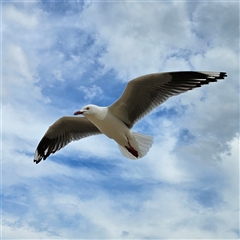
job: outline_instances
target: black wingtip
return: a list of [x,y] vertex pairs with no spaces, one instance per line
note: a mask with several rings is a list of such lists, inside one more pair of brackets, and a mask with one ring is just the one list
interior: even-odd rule
[[35,162],[37,165],[41,160],[42,159],[39,160],[34,159],[33,162]]
[[50,146],[49,145],[50,139],[46,137],[43,137],[39,144],[38,145],[35,153],[33,162],[37,164],[42,160],[44,160],[49,156],[51,152],[47,151],[47,154],[45,154],[46,149]]
[[227,77],[227,73],[225,72],[220,72],[219,77],[216,77],[216,79],[225,79],[223,78]]
[[217,80],[220,80],[225,78],[226,76],[227,78],[227,73],[225,72],[220,72],[219,71],[218,76],[214,75],[211,75],[211,73],[208,75],[207,80],[210,80],[210,82],[215,82],[213,81],[217,82]]
[[37,149],[34,156],[33,162],[37,164],[40,162],[41,162],[42,159],[45,160],[43,157],[43,156],[40,155],[38,151],[38,149]]
[[226,76],[227,78],[227,73],[225,72],[220,72],[219,71],[218,76],[209,74],[205,82],[205,83],[202,84],[207,84],[211,82],[217,82],[219,80],[223,80]]

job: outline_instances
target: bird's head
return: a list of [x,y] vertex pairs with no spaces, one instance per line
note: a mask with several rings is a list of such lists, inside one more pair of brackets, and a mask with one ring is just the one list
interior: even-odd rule
[[92,115],[98,112],[98,106],[90,104],[85,106],[79,111],[77,111],[73,114],[76,115],[81,115],[79,114],[88,115]]

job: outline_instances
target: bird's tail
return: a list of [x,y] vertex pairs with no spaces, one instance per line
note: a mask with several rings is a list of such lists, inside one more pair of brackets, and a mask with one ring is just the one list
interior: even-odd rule
[[132,134],[134,138],[130,143],[132,148],[127,148],[124,146],[118,145],[119,149],[123,156],[133,160],[136,160],[145,156],[151,147],[153,143],[153,137],[151,136],[146,135],[134,132],[132,132]]

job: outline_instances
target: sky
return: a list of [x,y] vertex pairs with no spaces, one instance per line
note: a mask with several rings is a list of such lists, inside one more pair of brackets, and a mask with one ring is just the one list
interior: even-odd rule
[[[239,239],[239,233],[239,1],[234,1],[1,1],[1,62],[1,120],[1,175],[2,239]],[[89,103],[105,106],[111,105],[122,93],[127,82],[136,77],[149,73],[173,71],[218,71],[227,72],[228,78],[176,96],[169,99],[133,127],[133,131],[154,136],[154,144],[146,156],[136,161],[124,158],[119,151],[116,143],[102,134],[73,142],[38,165],[33,163],[33,155],[40,140],[50,125],[63,116],[69,116]]]

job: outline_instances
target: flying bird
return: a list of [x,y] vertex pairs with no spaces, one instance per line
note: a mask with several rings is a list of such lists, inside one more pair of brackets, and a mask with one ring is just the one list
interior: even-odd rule
[[146,115],[155,108],[167,100],[168,98],[212,82],[216,82],[220,79],[224,79],[228,75],[224,72],[207,72],[183,71],[181,72],[175,72],[155,73],[142,76],[129,81],[123,93],[118,100],[108,107],[102,107],[91,104],[85,106],[80,110],[75,112],[74,115],[82,115],[81,117],[73,116],[64,116],[57,120],[54,124],[50,126],[38,145],[34,157],[34,163],[39,163],[42,159],[45,160],[49,155],[54,153],[62,148],[72,141],[93,135],[100,134],[104,134],[108,137],[116,141],[122,155],[130,159],[135,160],[141,158],[146,155],[153,143],[153,137],[130,131],[135,123]]

